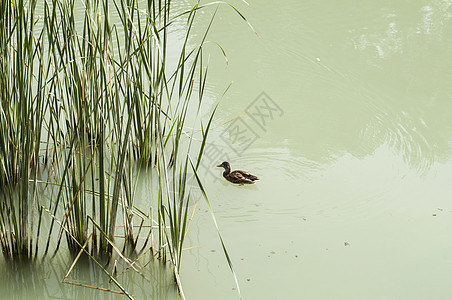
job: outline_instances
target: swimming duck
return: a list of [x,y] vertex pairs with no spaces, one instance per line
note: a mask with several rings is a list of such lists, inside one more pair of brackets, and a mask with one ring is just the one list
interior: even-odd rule
[[236,170],[231,172],[231,168],[229,163],[228,162],[224,162],[221,164],[216,166],[218,167],[222,167],[225,169],[223,173],[223,177],[227,180],[233,183],[241,185],[246,184],[252,184],[256,181],[260,179],[259,178],[247,172],[240,170]]

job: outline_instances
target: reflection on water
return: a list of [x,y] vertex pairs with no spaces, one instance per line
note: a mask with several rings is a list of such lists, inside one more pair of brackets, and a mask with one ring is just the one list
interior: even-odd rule
[[[120,290],[98,266],[89,260],[81,260],[71,269],[72,262],[61,258],[65,255],[58,254],[52,259],[46,259],[43,264],[28,264],[24,266],[13,266],[2,262],[2,271],[0,277],[0,287],[2,291],[1,299],[126,299]],[[121,259],[116,259],[116,278],[125,289],[136,299],[180,299],[179,293],[175,285],[172,272],[158,261],[152,259],[146,264],[145,260],[150,258],[142,258],[135,266],[140,269],[141,274],[134,271],[129,267],[121,263]],[[142,268],[143,264],[147,266]]]
[[403,50],[402,45],[401,35],[397,27],[397,23],[391,20],[396,18],[397,15],[391,14],[386,17],[390,20],[387,28],[385,33],[382,37],[377,35],[373,36],[365,33],[369,31],[368,27],[361,29],[362,33],[356,32],[352,32],[358,36],[352,39],[355,49],[360,50],[366,50],[373,47],[375,51],[379,58],[384,58],[394,54],[401,54]]
[[448,0],[444,0],[440,1],[435,1],[430,5],[426,5],[421,8],[423,15],[423,19],[421,24],[419,25],[417,33],[421,33],[429,35],[437,35],[440,39],[443,33],[443,30],[448,27],[444,27],[450,19],[452,15],[449,8],[452,6],[452,2]]
[[31,295],[37,298],[45,299],[45,288],[42,269],[33,267],[33,265],[29,264],[19,266],[13,265],[7,265],[3,263],[1,267],[3,271],[0,274],[0,278],[2,294],[1,299],[27,299]]

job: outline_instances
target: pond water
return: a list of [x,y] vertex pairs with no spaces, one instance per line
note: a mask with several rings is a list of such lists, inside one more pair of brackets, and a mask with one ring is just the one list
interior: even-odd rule
[[[230,2],[249,20],[257,34],[227,5],[220,5],[208,39],[221,45],[227,56],[227,63],[220,48],[214,43],[207,44],[205,53],[209,58],[209,74],[204,121],[219,103],[200,172],[223,239],[233,264],[243,299],[452,299],[450,284],[452,276],[452,121],[452,106],[452,0],[412,1],[279,1],[249,1],[249,6],[239,1]],[[207,205],[199,196],[186,240],[186,250],[182,259],[181,279],[187,299],[240,299]],[[67,299],[84,297],[116,299],[123,297],[60,283],[71,264],[71,259],[58,258],[43,270],[43,278],[16,278],[2,281],[8,297],[63,298]],[[136,274],[127,277],[125,285],[138,298],[180,299],[167,272],[155,264],[145,275],[154,279],[146,282]],[[260,177],[261,181],[252,186],[233,186],[221,177],[222,169],[215,166],[226,159],[234,169],[243,169]],[[215,7],[210,7],[200,14],[194,34],[201,37]],[[93,266],[85,275],[109,286]],[[35,281],[31,288],[18,294],[14,292]],[[138,194],[146,190],[147,186],[138,186]],[[137,199],[137,205],[145,204],[147,199]],[[175,38],[174,46],[182,43]]]
[[[249,1],[249,6],[234,2],[252,24],[259,37],[227,6],[221,6],[208,39],[220,43],[227,55],[227,65],[220,50],[213,44],[210,48],[209,93],[212,103],[219,103],[204,162],[206,189],[237,275],[243,299],[451,299],[450,279],[452,275],[452,164],[451,155],[452,121],[450,114],[452,107],[452,1],[282,1]],[[230,299],[239,298],[210,214],[200,201],[189,233],[188,249],[183,258],[182,280],[188,299]],[[244,169],[260,177],[261,181],[253,186],[235,187],[221,177],[221,169],[214,166],[228,159],[234,169]],[[208,18],[198,26],[207,26]],[[228,93],[222,95],[232,81]]]

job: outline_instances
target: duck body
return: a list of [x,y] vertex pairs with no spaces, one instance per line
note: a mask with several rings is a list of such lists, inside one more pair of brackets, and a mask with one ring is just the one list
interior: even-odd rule
[[225,169],[223,173],[223,177],[227,180],[232,183],[241,185],[246,184],[251,184],[260,179],[256,176],[251,174],[245,171],[240,170],[236,170],[231,172],[230,164],[228,162],[224,162],[221,164],[216,166],[218,167],[222,167]]

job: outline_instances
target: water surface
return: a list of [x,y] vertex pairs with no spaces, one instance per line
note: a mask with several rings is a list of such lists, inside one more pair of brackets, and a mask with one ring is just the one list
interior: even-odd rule
[[[285,1],[281,2],[249,0],[249,7],[239,0],[231,2],[251,23],[257,34],[227,5],[220,5],[205,47],[206,60],[209,64],[209,79],[202,113],[206,121],[215,105],[219,104],[200,171],[223,238],[233,263],[244,299],[448,299],[452,297],[450,282],[452,275],[452,162],[451,158],[452,132],[452,72],[452,1]],[[190,224],[183,261],[181,279],[187,299],[238,299],[238,293],[207,206],[198,194],[192,204],[195,214]],[[62,253],[37,273],[25,271],[30,277],[22,276],[20,272],[2,281],[6,297],[76,299],[81,297],[117,299],[124,298],[113,294],[61,283],[72,262]],[[137,298],[179,299],[168,268],[163,268],[157,263],[145,271],[148,281],[132,271],[120,277],[125,286]],[[260,177],[261,181],[253,186],[234,187],[221,177],[221,170],[214,165],[229,160],[233,168],[244,169]],[[70,279],[75,282],[112,288],[98,268],[74,269]],[[216,7],[212,6],[200,12],[191,42],[194,47],[202,36]],[[149,207],[149,181],[143,180],[137,188],[136,206]],[[169,50],[169,62],[177,60],[183,36],[176,31],[169,36],[174,50]],[[176,2],[174,11],[186,9],[190,2]],[[227,64],[221,49],[214,43],[219,43],[227,55]],[[185,23],[180,21],[175,28],[185,29]]]
[[[451,147],[452,121],[450,117],[452,93],[452,19],[452,1],[344,1],[287,1],[279,3],[250,1],[250,6],[234,2],[248,18],[259,36],[255,35],[232,9],[221,7],[209,38],[220,43],[227,53],[228,65],[215,45],[211,49],[209,93],[213,103],[220,102],[204,163],[207,191],[238,276],[242,294],[247,299],[278,299],[287,298],[326,299],[446,299],[452,296],[448,285],[452,274],[452,212],[450,179],[452,175]],[[182,275],[187,297],[199,299],[230,299],[238,296],[210,216],[203,204],[197,206],[199,214],[190,227],[190,246],[198,247],[187,251]],[[251,187],[236,187],[225,182],[215,164],[228,159],[233,168],[247,169],[262,178],[261,182]],[[263,91],[280,110],[267,110],[261,104],[261,113],[266,114],[264,126],[253,118],[252,112]],[[240,128],[252,141],[244,146],[227,138]],[[222,93],[232,81],[232,85],[224,97]]]

